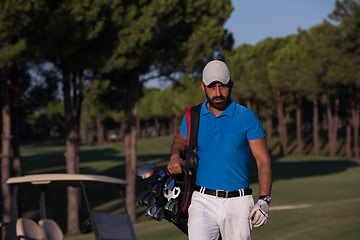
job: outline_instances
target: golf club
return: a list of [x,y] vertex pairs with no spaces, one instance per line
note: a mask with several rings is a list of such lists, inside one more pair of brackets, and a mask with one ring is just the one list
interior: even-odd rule
[[163,184],[161,183],[157,183],[152,190],[152,192],[155,196],[156,197],[160,197],[161,191],[162,193],[162,188]]
[[165,181],[164,186],[166,189],[171,190],[174,188],[175,184],[175,180],[173,176],[171,176]]
[[155,181],[160,182],[165,180],[168,175],[168,174],[165,170],[161,170],[157,172],[155,176]]
[[144,206],[144,201],[145,197],[150,193],[147,192],[143,194],[138,200],[138,202],[139,206],[145,207]]
[[152,192],[148,192],[148,193],[144,199],[143,201],[144,205],[148,207],[152,205],[154,202],[154,194]]
[[165,210],[169,211],[173,216],[177,214],[178,210],[178,201],[174,199],[170,199],[165,206]]
[[137,177],[140,179],[144,180],[149,178],[153,175],[155,171],[155,167],[152,164],[148,163],[144,163],[140,165],[139,165],[137,169]]
[[163,207],[159,207],[155,210],[157,211],[154,213],[154,219],[157,221],[162,221],[164,214],[164,209]]

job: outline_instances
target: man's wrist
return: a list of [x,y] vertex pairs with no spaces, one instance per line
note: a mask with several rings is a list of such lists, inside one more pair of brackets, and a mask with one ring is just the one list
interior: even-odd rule
[[259,200],[263,200],[264,201],[268,203],[266,204],[270,204],[271,203],[271,199],[270,195],[260,195],[259,198]]
[[180,154],[178,153],[172,153],[170,157],[170,159],[176,158],[176,159],[180,157]]

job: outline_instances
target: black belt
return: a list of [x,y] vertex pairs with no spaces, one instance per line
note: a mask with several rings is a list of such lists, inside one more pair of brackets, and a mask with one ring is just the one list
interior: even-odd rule
[[195,185],[194,190],[199,192],[202,193],[210,195],[215,196],[218,198],[229,198],[243,196],[252,194],[252,190],[251,188],[239,189],[235,191],[214,190],[208,188],[197,186],[199,185]]

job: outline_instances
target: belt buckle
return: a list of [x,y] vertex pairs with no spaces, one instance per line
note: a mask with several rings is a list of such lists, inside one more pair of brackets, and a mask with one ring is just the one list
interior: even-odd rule
[[[217,197],[215,198],[228,198],[228,191],[220,190],[215,190],[216,192],[215,196]],[[220,192],[225,192],[225,196],[223,197],[221,197],[217,194]]]

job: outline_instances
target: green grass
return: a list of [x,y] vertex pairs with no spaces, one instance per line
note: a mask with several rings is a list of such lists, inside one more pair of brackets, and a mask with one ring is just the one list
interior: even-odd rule
[[[263,227],[253,229],[252,238],[258,239],[357,239],[360,234],[360,162],[343,158],[334,158],[290,155],[286,157],[273,157],[272,165],[274,178],[271,208],[287,205],[300,205],[307,204],[309,207],[304,208],[281,210],[271,209],[268,223]],[[108,175],[125,179],[125,153],[123,143],[114,143],[102,146],[83,146],[80,150],[81,173]],[[39,142],[22,146],[22,156],[24,174],[30,174],[50,172],[66,172],[64,155],[65,149],[63,143]],[[145,208],[137,207],[138,221],[134,226],[139,240],[155,239],[159,240],[172,239],[187,239],[185,235],[170,223],[165,220],[161,222],[145,218]],[[169,158],[169,150],[173,137],[162,137],[138,141],[138,164],[142,162],[150,162],[160,168],[165,167]],[[118,212],[121,205],[116,192],[112,195],[102,188],[100,189],[89,189],[89,195],[94,209],[114,212]],[[49,190],[55,194],[48,194],[48,217],[56,219],[64,230],[65,229],[66,213],[66,198],[64,189]],[[23,194],[23,216],[38,219],[38,192],[24,189]],[[251,186],[255,191],[255,197],[258,190],[256,171],[256,166],[253,160],[250,165],[251,180]],[[77,240],[94,239],[92,235],[78,235],[65,237],[69,240]],[[147,183],[139,181],[137,185],[137,197],[147,190]],[[86,218],[86,209],[81,209],[82,220]]]

